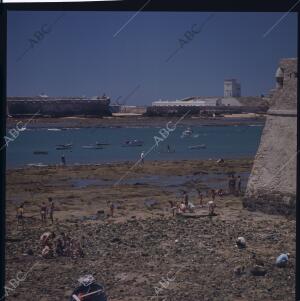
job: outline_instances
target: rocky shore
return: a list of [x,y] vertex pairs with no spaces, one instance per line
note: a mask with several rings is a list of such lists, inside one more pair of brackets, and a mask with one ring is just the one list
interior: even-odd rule
[[[20,272],[27,276],[10,292],[7,300],[68,300],[79,276],[91,273],[105,288],[110,301],[177,300],[294,300],[295,280],[295,220],[280,216],[245,210],[242,205],[242,195],[217,197],[217,215],[211,218],[207,217],[207,206],[198,210],[199,216],[195,218],[173,217],[167,201],[182,199],[180,191],[187,190],[194,205],[199,203],[194,188],[199,188],[205,193],[204,204],[211,198],[205,194],[210,188],[221,187],[226,180],[228,173],[246,174],[251,171],[252,159],[227,160],[222,164],[212,161],[189,161],[147,162],[142,166],[132,167],[132,162],[94,166],[69,166],[35,167],[7,170],[7,240],[6,245],[7,283]],[[81,240],[85,254],[84,258],[56,257],[52,259],[42,259],[39,236],[48,229],[58,234],[63,231]],[[50,196],[54,199],[56,209],[54,225],[41,226],[38,206]],[[25,215],[25,230],[16,228],[15,207],[24,201]],[[287,268],[275,267],[275,257],[284,252],[291,253]],[[96,211],[109,212],[107,201],[116,203],[115,216],[94,219]],[[244,249],[237,249],[235,242],[238,236],[244,236],[248,246]],[[155,204],[150,206],[145,205],[146,199],[155,200]],[[169,177],[170,181],[164,182]]]

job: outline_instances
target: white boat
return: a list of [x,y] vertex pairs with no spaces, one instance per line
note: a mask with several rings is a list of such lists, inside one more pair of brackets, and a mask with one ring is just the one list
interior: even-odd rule
[[127,140],[127,142],[126,140],[122,146],[125,147],[134,147],[143,146],[143,143],[145,142],[138,140]]
[[28,164],[27,165],[27,166],[34,167],[45,167],[48,165],[41,163],[30,163]]
[[199,144],[201,145],[188,146],[189,149],[205,149],[206,147],[206,145],[204,144]]
[[189,136],[191,136],[193,134],[193,130],[192,132],[191,128],[187,128],[186,130],[182,132],[182,137]]
[[51,131],[61,131],[61,129],[55,128],[49,128],[46,130]]

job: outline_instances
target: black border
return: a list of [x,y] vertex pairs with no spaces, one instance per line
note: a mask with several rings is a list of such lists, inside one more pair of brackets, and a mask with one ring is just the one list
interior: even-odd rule
[[[0,4],[0,103],[1,101],[0,110],[0,146],[5,144],[4,138],[6,130],[6,85],[7,63],[7,12],[10,11],[140,11],[147,1],[145,0],[122,0],[124,1],[104,2],[42,3],[13,3]],[[295,12],[299,13],[300,9],[300,3],[295,0],[283,0],[279,1],[269,0],[244,0],[240,1],[234,0],[151,0],[143,9],[143,11],[179,11],[226,12]],[[0,296],[4,296],[5,276],[5,200],[6,199],[5,192],[6,152],[5,148],[0,151],[0,254],[0,264],[1,270],[0,279]],[[299,153],[300,137],[298,133],[300,132],[300,124],[298,116],[297,118],[297,165],[296,218],[296,254],[298,255],[300,236],[299,225],[300,215],[298,198],[300,183],[298,175],[298,170],[300,170],[300,157]],[[296,259],[296,300],[300,300],[300,261]],[[299,38],[300,26],[298,13],[298,30],[297,35],[298,45],[297,54],[299,59]],[[297,93],[297,107],[299,113],[300,111],[300,93]],[[298,79],[297,87],[300,92],[300,83]],[[300,63],[298,58],[298,70],[300,70]]]

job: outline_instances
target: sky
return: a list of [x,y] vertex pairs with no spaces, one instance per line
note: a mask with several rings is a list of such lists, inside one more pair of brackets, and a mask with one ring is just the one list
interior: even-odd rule
[[134,12],[8,12],[7,87],[7,96],[35,96],[44,93],[50,96],[84,96],[91,97],[105,94],[115,101],[129,105],[148,105],[157,100],[173,100],[193,96],[223,96],[224,79],[235,78],[241,82],[242,96],[255,96],[268,93],[275,85],[274,75],[280,58],[297,57],[297,13],[290,13],[275,26],[284,13],[242,13],[162,12],[140,12],[133,18]]

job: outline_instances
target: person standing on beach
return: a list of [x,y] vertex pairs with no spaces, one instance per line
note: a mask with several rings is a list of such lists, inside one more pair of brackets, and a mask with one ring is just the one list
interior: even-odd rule
[[173,217],[175,216],[176,208],[177,210],[176,202],[170,200],[169,202]]
[[239,175],[237,178],[237,183],[238,195],[242,194],[241,193],[241,178]]
[[49,220],[50,218],[52,225],[54,222],[54,215],[53,217],[54,211],[54,203],[51,197],[48,198],[49,206]]
[[110,207],[110,213],[111,217],[114,217],[114,212],[115,206],[113,202],[111,202]]
[[189,204],[188,198],[189,200],[188,194],[185,190],[183,193],[183,201],[186,207],[187,209]]
[[232,173],[230,180],[229,178],[229,193],[231,194],[235,194],[236,190],[236,179]]
[[200,189],[197,189],[199,202],[200,204],[201,209],[203,206],[203,195]]
[[228,174],[228,192],[230,195],[231,191],[231,178]]
[[19,225],[21,225],[23,230],[24,228],[24,211],[23,204],[21,204],[17,209],[17,227],[18,229]]
[[211,189],[211,193],[212,201],[214,202],[215,201],[216,193],[215,189]]
[[46,202],[42,202],[42,204],[40,208],[40,211],[42,224],[46,224],[46,217],[47,211],[47,207],[45,203]]

